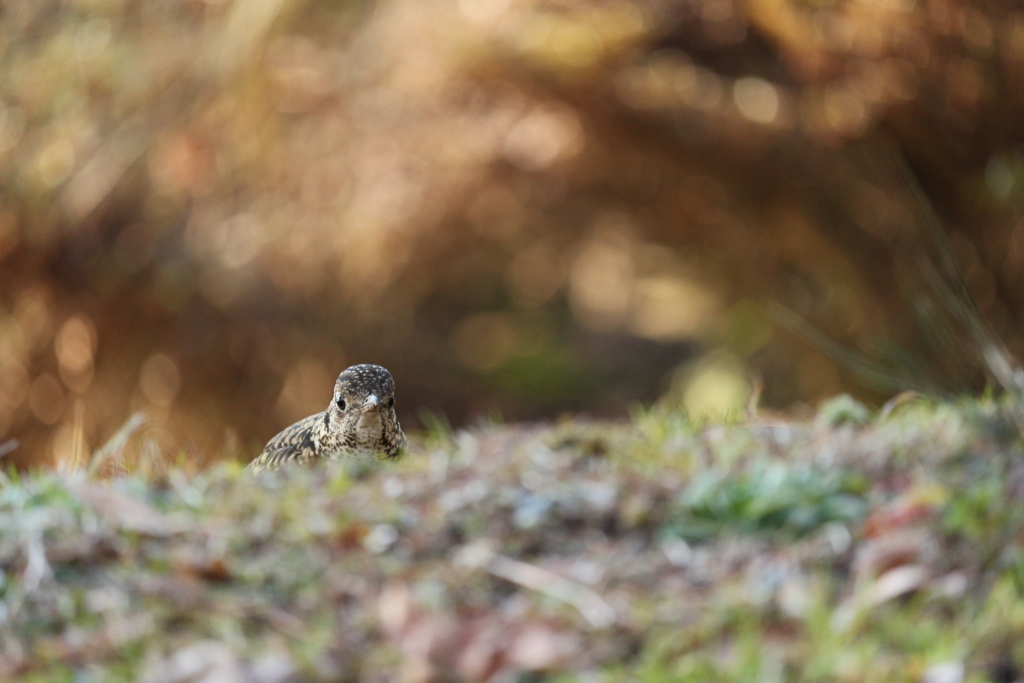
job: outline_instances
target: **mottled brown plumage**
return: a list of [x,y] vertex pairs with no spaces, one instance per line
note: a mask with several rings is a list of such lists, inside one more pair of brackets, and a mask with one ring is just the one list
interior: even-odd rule
[[381,366],[364,364],[350,367],[343,371],[336,382],[333,400],[325,411],[308,417],[288,427],[270,440],[260,455],[250,463],[249,469],[254,472],[277,468],[292,463],[303,464],[322,459],[342,459],[373,460],[398,457],[406,446],[406,439],[394,412],[394,382],[390,373]]

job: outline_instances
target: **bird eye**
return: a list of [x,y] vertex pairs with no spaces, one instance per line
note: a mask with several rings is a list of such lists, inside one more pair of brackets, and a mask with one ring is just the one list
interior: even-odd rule
[[335,400],[337,405],[340,410],[345,410],[346,406],[346,403],[343,397],[338,393]]
[[386,406],[388,408],[393,408],[395,404],[395,400],[393,396],[388,399]]

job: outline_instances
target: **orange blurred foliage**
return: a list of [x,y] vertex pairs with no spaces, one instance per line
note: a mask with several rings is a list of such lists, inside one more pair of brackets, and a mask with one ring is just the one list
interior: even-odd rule
[[15,462],[47,464],[105,442],[136,409],[148,413],[159,448],[199,462],[222,456],[245,459],[281,426],[321,407],[337,372],[354,362],[381,362],[394,372],[406,423],[419,407],[449,414],[455,422],[494,411],[529,419],[568,409],[620,415],[630,400],[652,400],[667,389],[671,369],[718,345],[763,380],[765,403],[779,407],[848,389],[858,376],[768,324],[762,302],[775,300],[852,349],[873,349],[889,362],[891,385],[957,390],[978,388],[987,378],[981,355],[928,288],[937,246],[894,158],[905,157],[950,230],[950,244],[979,310],[1014,354],[1021,353],[1024,165],[1024,13],[998,2],[934,0],[919,3],[696,0],[380,0],[373,2],[79,0],[12,4],[0,22],[0,441],[19,438]]

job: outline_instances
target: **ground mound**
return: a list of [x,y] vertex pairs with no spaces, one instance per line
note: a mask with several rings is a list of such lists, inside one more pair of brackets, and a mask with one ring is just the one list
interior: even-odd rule
[[731,424],[702,424],[670,411],[637,412],[629,423],[564,422],[552,425],[489,425],[465,432],[424,434],[406,460],[371,473],[336,467],[294,470],[254,477],[229,464],[192,476],[177,469],[150,481],[137,475],[104,481],[84,473],[9,474],[0,485],[0,678],[33,681],[450,681],[869,681],[1013,681],[1024,658],[1024,505],[1018,405],[1005,399],[942,403],[916,398],[874,414],[842,397],[804,421],[755,418]]

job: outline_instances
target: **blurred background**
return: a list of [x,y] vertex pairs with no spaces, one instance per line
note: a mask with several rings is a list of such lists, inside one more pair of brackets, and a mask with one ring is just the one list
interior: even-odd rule
[[481,417],[550,418],[565,412],[622,417],[632,404],[664,399],[690,411],[739,410],[757,390],[761,406],[788,409],[844,390],[877,402],[904,388],[975,392],[991,380],[973,320],[983,320],[1014,357],[1024,346],[1024,10],[1004,0],[191,0],[38,0],[4,4],[0,11],[0,441],[8,462],[49,466],[100,447],[140,409],[151,417],[147,447],[200,463],[224,457],[249,458],[279,429],[326,406],[335,376],[350,363],[380,362],[396,375],[402,423],[414,428],[428,411],[459,425]]

